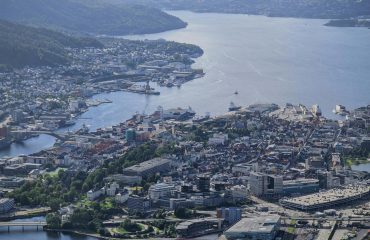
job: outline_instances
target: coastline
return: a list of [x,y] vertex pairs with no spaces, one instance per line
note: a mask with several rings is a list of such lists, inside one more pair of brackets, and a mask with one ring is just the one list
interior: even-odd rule
[[350,167],[355,166],[366,164],[370,164],[370,159],[345,159],[345,164]]
[[64,229],[54,229],[44,228],[43,231],[48,232],[52,232],[69,233],[76,234],[78,235],[90,237],[94,237],[94,238],[102,240],[103,239],[110,240],[108,239],[113,239],[115,238],[104,237],[98,234],[90,233],[76,230]]
[[[118,75],[113,74],[102,77],[91,82],[101,83],[105,81],[118,81],[124,79],[127,85],[123,86],[116,86],[102,87],[97,85],[94,92],[91,95],[83,97],[82,100],[86,102],[86,107],[81,108],[73,114],[66,111],[65,113],[71,115],[68,120],[72,123],[60,125],[54,129],[46,129],[46,131],[55,132],[63,131],[69,127],[76,125],[76,120],[80,118],[85,112],[89,111],[91,107],[95,107],[107,103],[112,103],[112,101],[107,99],[92,99],[96,96],[100,94],[115,92],[127,92],[145,95],[160,95],[160,92],[155,90],[154,88],[148,88],[150,83],[145,87],[140,85],[136,85],[137,83],[141,83],[146,81],[130,79],[137,76],[137,75],[128,74]],[[195,69],[191,67],[194,63],[194,59],[198,58],[204,54],[204,50],[197,46],[201,50],[195,55],[190,55],[189,58],[192,62],[190,66],[191,73],[188,77],[181,81],[176,82],[176,85],[166,86],[160,85],[160,82],[150,81],[151,83],[155,83],[162,87],[167,87],[169,88],[175,86],[180,87],[181,85],[193,80],[204,76],[203,69]],[[0,151],[10,149],[13,144],[18,143],[23,143],[27,140],[40,136],[40,134],[31,133],[27,133],[26,127],[25,129],[21,129],[26,132],[19,137],[14,136],[4,139],[0,143]],[[11,115],[7,115],[4,120],[0,125],[9,121]],[[172,29],[161,31],[162,33],[176,29]],[[109,38],[116,39],[120,39],[118,36]],[[143,74],[138,76],[144,76],[148,78],[151,77]],[[185,26],[177,29],[185,28],[187,26],[187,22]],[[138,87],[138,89],[131,89],[131,87]],[[136,40],[128,40],[133,42]],[[184,44],[182,43],[176,42],[179,44]]]

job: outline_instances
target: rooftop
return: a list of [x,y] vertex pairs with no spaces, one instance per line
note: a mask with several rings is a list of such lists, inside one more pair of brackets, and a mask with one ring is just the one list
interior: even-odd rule
[[301,205],[304,206],[308,206],[333,202],[361,195],[361,194],[365,194],[370,192],[370,186],[366,185],[349,185],[349,186],[342,188],[331,189],[326,191],[321,192],[303,196],[293,198],[285,199],[282,202]]
[[133,166],[127,168],[124,170],[136,171],[138,172],[147,170],[152,168],[163,164],[170,163],[171,161],[171,160],[163,158],[156,158],[149,160]]
[[248,218],[243,218],[233,226],[226,231],[225,234],[230,233],[235,233],[248,232],[252,233],[259,232],[269,233],[273,231],[274,231],[275,226],[279,223],[280,219],[280,216],[276,215],[265,215],[267,216],[263,216]]

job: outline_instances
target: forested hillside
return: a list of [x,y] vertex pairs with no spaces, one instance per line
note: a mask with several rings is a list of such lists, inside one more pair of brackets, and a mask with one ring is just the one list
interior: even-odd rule
[[121,35],[130,34],[151,33],[158,32],[185,27],[187,25],[178,18],[170,15],[160,10],[149,7],[132,4],[112,4],[108,1],[98,0],[93,0],[89,1],[85,0],[1,0],[0,5],[0,18],[5,20],[17,22],[23,24],[30,24],[50,28],[79,32],[98,34]]
[[340,19],[360,16],[365,15],[370,15],[370,0],[200,0],[202,1],[196,0],[111,0],[109,1],[126,2],[134,2],[162,8],[178,10],[190,10],[198,12],[211,12],[234,13],[240,13],[272,16],[287,17],[321,18],[327,18]]
[[0,20],[0,65],[4,68],[6,66],[14,67],[47,65],[55,65],[68,63],[68,59],[66,49],[68,47],[72,48],[91,47],[102,47],[103,45],[97,40],[89,38],[79,38],[68,36],[64,34],[50,30],[40,28],[30,27],[12,23],[6,21]]

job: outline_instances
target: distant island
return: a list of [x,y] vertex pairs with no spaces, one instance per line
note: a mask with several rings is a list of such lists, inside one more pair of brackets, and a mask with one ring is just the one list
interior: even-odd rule
[[181,28],[185,27],[187,24],[178,18],[170,15],[158,9],[150,7],[133,4],[113,3],[113,1],[83,0],[20,0],[1,0],[0,19],[2,19],[23,24],[43,27],[70,32],[87,33],[97,35],[118,35],[139,34],[154,33]]
[[67,53],[66,48],[75,48],[92,47],[99,48],[104,46],[96,39],[84,37],[74,37],[50,30],[40,28],[30,27],[1,20],[0,21],[0,70],[6,70],[14,67],[33,66],[47,65],[51,66],[56,65],[65,64],[69,62],[68,51]]
[[332,20],[325,24],[326,26],[343,27],[365,27],[370,28],[370,20],[366,19],[340,19],[338,20]]
[[264,15],[274,17],[286,17],[309,18],[334,19],[346,19],[359,16],[370,15],[370,0],[293,0],[213,0],[194,1],[184,0],[174,0],[170,1],[164,0],[126,0],[126,2],[134,2],[165,9],[176,10],[188,10],[196,12],[236,13],[245,14]]

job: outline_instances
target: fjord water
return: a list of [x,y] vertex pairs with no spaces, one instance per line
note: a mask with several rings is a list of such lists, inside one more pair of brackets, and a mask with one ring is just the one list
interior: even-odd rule
[[[203,56],[195,61],[194,67],[203,68],[206,74],[204,77],[185,84],[180,88],[160,88],[161,96],[147,96],[124,92],[105,93],[95,96],[96,99],[110,99],[114,103],[92,108],[81,116],[85,119],[80,120],[70,130],[78,129],[85,123],[92,129],[109,126],[128,119],[136,112],[152,112],[159,104],[165,108],[190,106],[200,114],[208,112],[215,115],[226,112],[230,101],[243,105],[258,103],[274,103],[283,104],[287,102],[311,105],[318,103],[327,117],[333,117],[331,111],[336,104],[342,104],[351,109],[370,103],[370,30],[365,28],[336,28],[323,26],[326,20],[279,18],[230,14],[202,14],[180,11],[170,13],[179,17],[189,23],[188,28],[157,34],[124,37],[132,39],[163,39],[195,44],[200,46],[205,52]],[[11,148],[0,152],[0,156],[14,156],[33,153],[52,146],[54,142],[53,137],[43,136],[31,139],[22,144],[13,144]],[[23,239],[61,239],[66,240],[79,238],[63,234],[53,235],[42,232],[28,231],[24,233],[18,231],[8,234],[0,231],[0,239],[14,240]],[[236,90],[240,93],[234,96]]]
[[[243,105],[258,103],[275,103],[284,105],[287,101],[295,104],[302,103],[308,106],[318,103],[327,117],[334,117],[332,110],[336,104],[344,104],[348,109],[370,104],[370,30],[365,28],[339,28],[322,26],[327,20],[283,18],[274,18],[233,14],[194,13],[185,11],[169,12],[188,22],[188,28],[156,34],[132,36],[124,36],[130,39],[163,39],[195,44],[204,49],[204,55],[196,60],[194,68],[203,68],[206,74],[203,78],[191,81],[178,88],[159,88],[161,96],[147,96],[125,92],[105,93],[93,97],[99,99],[109,98],[114,103],[105,104],[95,108],[91,108],[71,130],[79,128],[85,123],[92,129],[109,126],[129,118],[136,112],[151,113],[159,104],[165,108],[190,106],[201,115],[208,111],[214,115],[226,112],[230,101]],[[14,145],[9,150],[0,152],[0,156],[27,154],[52,146],[54,142],[52,137],[41,136],[21,144]],[[237,90],[239,95],[233,94]]]

